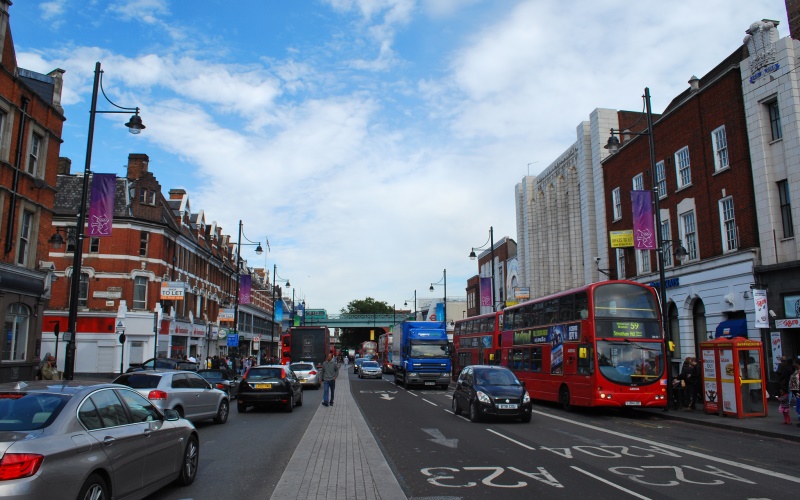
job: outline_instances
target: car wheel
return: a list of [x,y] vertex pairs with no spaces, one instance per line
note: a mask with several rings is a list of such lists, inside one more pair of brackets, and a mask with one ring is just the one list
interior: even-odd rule
[[227,421],[229,413],[229,402],[226,400],[222,400],[219,405],[217,415],[213,420],[215,424],[223,424]]
[[452,410],[454,414],[454,415],[458,416],[462,414],[462,411],[458,405],[455,395],[452,399]]
[[562,386],[559,392],[559,401],[562,407],[566,411],[571,411],[572,407],[570,397],[570,392],[567,386]]
[[531,422],[532,415],[530,414],[532,413],[524,413],[521,417],[520,419],[522,423],[527,423]]
[[480,415],[478,409],[477,402],[473,402],[470,406],[469,411],[469,418],[471,422],[479,422],[480,420]]
[[285,406],[284,409],[285,412],[289,413],[293,412],[294,408],[294,400],[293,396],[291,397],[290,397]]
[[303,396],[304,392],[302,389],[300,392],[300,396],[298,402],[297,401],[297,406],[302,406],[303,402]]
[[240,413],[245,413],[247,409],[247,406],[241,402],[237,401],[237,412]]
[[409,385],[409,382],[408,375],[406,372],[403,377],[403,387],[407,389]]
[[197,473],[199,458],[199,446],[197,438],[194,436],[190,436],[185,449],[180,473],[177,482],[185,487],[193,483],[196,477]]
[[89,477],[81,488],[78,497],[79,500],[106,500],[110,498],[108,491],[108,487],[104,479],[98,474],[91,474]]

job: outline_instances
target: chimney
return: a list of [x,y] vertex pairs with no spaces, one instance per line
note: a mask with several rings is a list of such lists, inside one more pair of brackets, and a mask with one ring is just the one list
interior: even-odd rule
[[71,160],[67,157],[59,157],[57,167],[57,175],[70,175],[71,169]]
[[183,189],[171,189],[169,192],[169,199],[172,200],[181,200],[186,195],[186,191]]
[[47,74],[54,79],[54,86],[52,99],[53,105],[63,116],[64,110],[61,104],[61,100],[63,87],[63,75],[66,71],[62,69],[58,68]]
[[789,23],[789,33],[791,38],[796,39],[800,39],[800,0],[785,0],[785,4]]
[[129,154],[127,174],[128,180],[136,180],[142,178],[143,175],[148,172],[149,157],[145,154]]
[[691,91],[695,91],[699,90],[699,84],[700,80],[697,76],[693,75],[688,82],[690,86]]

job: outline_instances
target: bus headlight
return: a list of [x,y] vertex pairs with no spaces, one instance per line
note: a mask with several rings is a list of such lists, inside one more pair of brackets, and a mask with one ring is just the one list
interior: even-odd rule
[[528,403],[532,400],[531,399],[528,392],[526,390],[523,397],[523,405],[524,403]]
[[491,401],[488,395],[481,391],[477,391],[477,397],[480,402],[489,404]]

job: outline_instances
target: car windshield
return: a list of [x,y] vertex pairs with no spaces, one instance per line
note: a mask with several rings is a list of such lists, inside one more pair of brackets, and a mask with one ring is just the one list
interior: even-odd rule
[[251,368],[247,375],[247,380],[263,380],[270,379],[283,378],[283,372],[282,368],[272,368],[269,367],[265,368]]
[[602,341],[597,341],[597,355],[599,368],[604,377],[610,381],[626,385],[638,385],[657,382],[662,376],[664,372],[663,343],[659,342]]
[[0,393],[0,431],[24,431],[41,429],[51,424],[62,410],[71,396],[58,394],[8,392],[10,393]]
[[135,372],[128,374],[124,374],[117,378],[114,382],[120,384],[136,389],[153,389],[157,387],[161,379],[161,375],[155,375],[142,372]]
[[504,370],[475,370],[475,376],[476,384],[479,385],[502,386],[509,386],[520,385],[519,381],[512,372]]
[[377,362],[373,361],[366,361],[362,363],[362,367],[365,368],[379,368],[379,366]]
[[290,365],[292,370],[295,371],[309,371],[313,369],[313,365],[309,363],[298,363]]
[[411,343],[411,357],[422,358],[441,358],[448,357],[448,346],[443,343],[439,344],[431,343]]

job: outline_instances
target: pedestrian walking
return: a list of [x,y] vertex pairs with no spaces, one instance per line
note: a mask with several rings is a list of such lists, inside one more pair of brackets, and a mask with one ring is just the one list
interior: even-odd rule
[[778,380],[779,393],[780,395],[780,388],[788,392],[789,380],[793,371],[791,362],[787,356],[782,356],[781,361],[776,372]]
[[796,425],[800,428],[800,362],[795,361],[793,365],[794,367],[794,371],[790,377],[789,387],[790,393],[795,399],[795,411],[797,415],[798,421]]
[[791,421],[789,413],[790,411],[789,395],[786,389],[780,389],[779,404],[779,411],[783,416],[784,420],[783,424],[787,425],[791,425]]
[[678,378],[681,382],[680,403],[682,409],[687,410],[694,409],[695,385],[695,377],[693,377],[693,373],[694,369],[692,365],[693,357],[686,357],[682,366],[681,372]]
[[323,362],[321,370],[322,374],[324,390],[322,406],[334,405],[335,383],[337,377],[338,379],[339,371],[339,366],[333,359],[333,355],[329,353],[325,362]]

